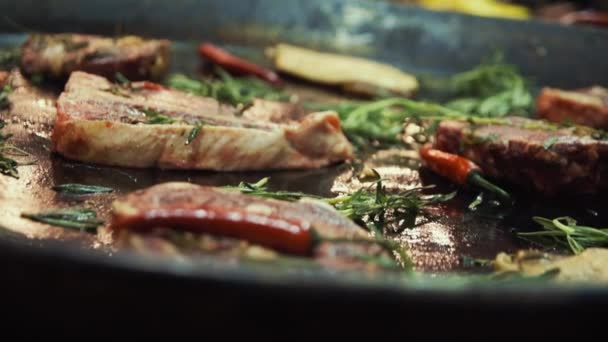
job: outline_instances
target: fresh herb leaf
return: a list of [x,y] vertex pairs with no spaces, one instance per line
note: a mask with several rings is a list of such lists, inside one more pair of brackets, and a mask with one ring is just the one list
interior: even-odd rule
[[518,69],[514,66],[503,62],[502,57],[498,56],[491,62],[482,64],[470,70],[456,74],[434,86],[435,90],[442,90],[452,95],[452,100],[446,103],[444,106],[473,115],[487,117],[498,117],[509,115],[529,116],[533,106],[533,98],[526,79],[520,74]]
[[296,201],[304,197],[315,198],[320,198],[320,197],[299,192],[279,191],[271,191],[267,189],[267,186],[269,178],[265,177],[255,183],[240,182],[238,186],[234,187],[229,187],[227,188],[238,189],[241,193],[255,196],[275,199],[287,201]]
[[555,136],[551,136],[546,139],[545,140],[543,143],[543,148],[546,150],[550,149],[551,146],[555,144],[558,139],[559,138]]
[[179,120],[169,116],[163,114],[157,111],[150,109],[141,109],[141,110],[145,115],[147,120],[146,124],[170,124],[178,122]]
[[570,217],[560,217],[553,219],[549,219],[541,217],[534,217],[533,220],[542,226],[544,230],[535,232],[522,232],[517,235],[546,246],[553,246],[560,245],[569,248],[575,254],[579,254],[587,248],[594,247],[608,247],[608,228],[597,228],[578,225],[576,220]]
[[38,213],[22,213],[21,216],[28,219],[46,224],[85,231],[94,232],[101,225],[105,222],[97,218],[97,214],[94,210],[85,208],[75,208],[73,209],[60,209]]
[[197,122],[199,123],[196,123],[189,133],[186,139],[185,144],[185,145],[189,145],[199,134],[204,125],[202,122]]
[[259,98],[268,100],[285,101],[290,99],[291,95],[285,92],[272,87],[260,80],[253,78],[234,78],[222,69],[217,68],[216,73],[219,79],[211,80],[196,80],[181,74],[174,74],[169,77],[167,84],[171,87],[201,96],[216,98],[219,101],[228,103],[234,106],[249,106],[255,98]]
[[101,193],[109,193],[113,191],[112,188],[100,186],[80,184],[69,183],[67,184],[63,184],[55,186],[52,189],[60,193],[76,195],[92,194]]

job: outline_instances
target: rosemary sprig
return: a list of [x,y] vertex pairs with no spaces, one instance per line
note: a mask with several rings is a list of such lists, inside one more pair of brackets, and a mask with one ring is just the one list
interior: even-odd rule
[[267,189],[268,179],[270,178],[266,177],[254,183],[241,182],[235,187],[229,187],[227,188],[238,189],[241,193],[255,196],[275,199],[287,201],[296,201],[302,198],[306,197],[319,199],[321,197],[303,193],[301,192],[277,191],[271,191]]
[[365,221],[372,222],[381,227],[388,225],[395,225],[400,229],[414,226],[416,218],[420,212],[422,208],[429,205],[448,201],[455,196],[455,192],[447,194],[423,195],[422,191],[431,187],[423,187],[415,188],[396,194],[388,193],[381,179],[375,183],[375,191],[371,191],[367,188],[360,189],[351,194],[344,195],[324,200],[332,205],[343,215],[355,221]]
[[235,188],[245,194],[288,201],[295,201],[305,197],[318,199],[326,202],[334,207],[340,213],[356,222],[368,221],[368,230],[375,227],[369,227],[370,222],[380,227],[387,224],[398,224],[398,228],[414,227],[416,217],[422,208],[429,205],[448,201],[455,196],[455,192],[447,194],[423,195],[422,191],[430,187],[414,188],[398,194],[388,193],[380,178],[373,186],[375,191],[368,188],[362,188],[352,193],[329,198],[311,195],[299,192],[277,191],[269,191],[266,186],[269,178],[264,178],[255,183],[242,182]]
[[145,115],[147,120],[146,123],[149,124],[170,124],[178,122],[179,120],[175,118],[165,115],[157,111],[150,109],[141,109],[141,110]]
[[242,105],[246,106],[250,105],[255,98],[260,98],[269,100],[284,101],[291,99],[291,95],[285,92],[272,87],[260,80],[253,78],[234,78],[222,69],[218,68],[215,71],[219,79],[211,80],[196,80],[188,77],[182,74],[174,74],[169,77],[167,84],[171,87],[201,96],[216,98],[219,101],[228,103],[234,106]]
[[534,232],[524,232],[518,233],[518,235],[544,245],[559,245],[567,247],[575,254],[579,254],[589,247],[608,247],[608,228],[597,228],[578,225],[576,220],[570,217],[560,217],[553,219],[549,219],[541,217],[533,217],[533,220],[542,226],[545,230]]
[[39,222],[51,225],[91,232],[96,231],[97,227],[103,224],[105,222],[97,218],[97,214],[94,210],[86,208],[74,208],[72,209],[60,209],[38,213],[22,213],[21,216],[28,219]]
[[445,104],[446,107],[477,116],[490,117],[498,117],[510,115],[530,116],[533,105],[533,97],[529,88],[529,82],[523,77],[515,66],[505,63],[501,55],[497,55],[489,62],[483,63],[467,71],[456,74],[446,79],[438,80],[428,80],[424,84],[430,91],[443,93],[452,99]]
[[201,129],[203,128],[204,124],[203,122],[200,122],[196,123],[189,133],[186,139],[185,144],[185,145],[189,145],[200,133]]
[[92,185],[79,184],[71,183],[67,184],[63,184],[55,186],[52,189],[57,192],[65,194],[76,195],[94,194],[101,193],[110,193],[114,189],[107,187]]

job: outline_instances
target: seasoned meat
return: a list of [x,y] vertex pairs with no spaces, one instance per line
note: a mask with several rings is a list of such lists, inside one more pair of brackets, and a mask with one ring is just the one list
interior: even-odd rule
[[[235,109],[221,104],[214,99],[195,96],[148,82],[134,82],[128,88],[116,85],[101,77],[81,72],[73,72],[57,104],[58,114],[53,134],[54,150],[69,158],[87,162],[130,167],[156,167],[180,169],[244,170],[315,168],[352,158],[352,147],[341,131],[339,118],[335,111],[312,113],[299,120],[286,120],[282,117],[278,117],[279,122],[255,120],[246,115],[239,116]],[[148,124],[155,119],[160,119],[165,124]],[[196,126],[199,134],[192,134]]]
[[32,131],[42,136],[49,136],[56,117],[56,106],[55,102],[56,96],[53,92],[47,91],[33,86],[25,76],[16,68],[9,73],[6,73],[4,84],[10,86],[12,90],[8,95],[8,102],[9,112],[5,119],[9,123],[8,117],[12,119],[10,122],[19,125],[26,125]]
[[477,163],[486,174],[498,179],[503,179],[528,189],[549,194],[560,192],[577,193],[595,193],[608,186],[608,141],[576,127],[562,128],[540,121],[514,117],[505,119],[505,124],[482,125],[472,126],[468,123],[457,121],[445,121],[440,124],[436,133],[436,147],[441,150],[462,155]]
[[113,38],[80,34],[65,33],[61,34],[32,34],[22,46],[21,69],[28,74],[41,73],[51,78],[62,79],[67,79],[72,71],[79,70],[112,78],[118,71],[131,80],[158,79],[164,75],[168,68],[170,43],[168,40],[148,40],[135,36],[126,36],[119,38]]
[[200,186],[188,183],[175,182],[162,184],[132,193],[114,202],[112,225],[117,230],[130,230],[149,231],[155,228],[164,227],[189,230],[196,232],[239,238],[290,253],[308,255],[313,252],[313,246],[317,244],[315,233],[322,237],[365,238],[365,233],[354,223],[337,212],[327,204],[313,200],[302,200],[298,202],[290,202],[245,195],[236,190]]
[[560,123],[565,122],[569,122],[601,129],[608,129],[608,89],[597,86],[586,89],[572,91],[568,91],[551,88],[544,88],[541,92],[537,99],[537,111],[540,117],[547,119],[547,120]]

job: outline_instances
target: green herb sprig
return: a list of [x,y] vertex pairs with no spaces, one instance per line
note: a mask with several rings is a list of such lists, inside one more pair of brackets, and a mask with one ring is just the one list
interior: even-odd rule
[[255,98],[279,101],[286,101],[290,99],[291,95],[276,88],[274,88],[262,81],[254,78],[234,78],[223,69],[217,68],[215,71],[219,79],[211,80],[198,80],[190,78],[182,74],[174,74],[169,77],[167,85],[174,88],[201,96],[210,97],[214,98],[221,102],[225,102],[234,106],[249,106]]
[[557,245],[567,247],[575,254],[579,254],[587,248],[594,247],[608,247],[608,228],[597,228],[586,226],[578,225],[576,220],[570,217],[560,217],[553,219],[549,219],[541,217],[534,217],[533,220],[544,228],[544,231],[518,233],[518,235],[544,245],[551,246]]
[[422,192],[430,187],[414,188],[398,194],[388,193],[381,179],[374,183],[375,192],[369,188],[362,188],[352,193],[329,198],[311,195],[299,192],[279,191],[269,191],[266,186],[269,178],[264,178],[255,183],[242,182],[235,188],[245,194],[288,201],[295,201],[305,197],[318,199],[327,202],[343,215],[357,222],[367,221],[379,226],[398,223],[400,229],[413,226],[417,216],[424,206],[448,201],[455,196],[455,192],[447,194],[424,195]]
[[101,186],[80,184],[72,183],[67,184],[55,185],[52,189],[57,192],[60,193],[72,195],[84,195],[89,194],[108,193],[113,192],[112,188]]
[[497,55],[490,61],[479,65],[467,71],[456,74],[446,79],[423,82],[431,91],[446,93],[450,99],[445,103],[446,107],[477,116],[488,117],[498,117],[509,115],[530,116],[533,108],[533,98],[529,85],[529,81],[524,78],[515,66],[504,62],[502,56]]
[[90,232],[94,232],[98,227],[104,223],[104,221],[97,218],[97,214],[94,210],[86,208],[72,208],[70,209],[59,209],[38,213],[22,213],[21,216],[28,219],[46,224],[84,231]]

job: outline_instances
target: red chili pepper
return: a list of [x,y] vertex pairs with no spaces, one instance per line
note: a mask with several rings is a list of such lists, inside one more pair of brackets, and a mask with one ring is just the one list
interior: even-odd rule
[[210,43],[204,43],[199,46],[199,53],[201,57],[205,58],[218,65],[232,72],[256,76],[257,77],[270,83],[276,86],[281,86],[283,82],[277,73],[273,71],[260,66],[235,56],[224,50]]
[[471,184],[479,186],[504,198],[510,198],[510,195],[504,190],[485,179],[482,175],[480,167],[470,160],[460,156],[435,149],[433,149],[431,145],[427,144],[420,149],[420,155],[426,166],[436,173],[459,185]]
[[148,211],[139,215],[129,216],[114,216],[113,225],[122,229],[141,230],[146,230],[156,227],[171,227],[183,229],[199,233],[206,233],[243,239],[249,241],[285,252],[300,255],[308,255],[312,253],[313,243],[310,228],[301,222],[277,217],[265,217],[248,213],[244,210],[238,210],[234,208],[230,210],[224,210],[216,208],[194,209],[176,209],[157,209]]

